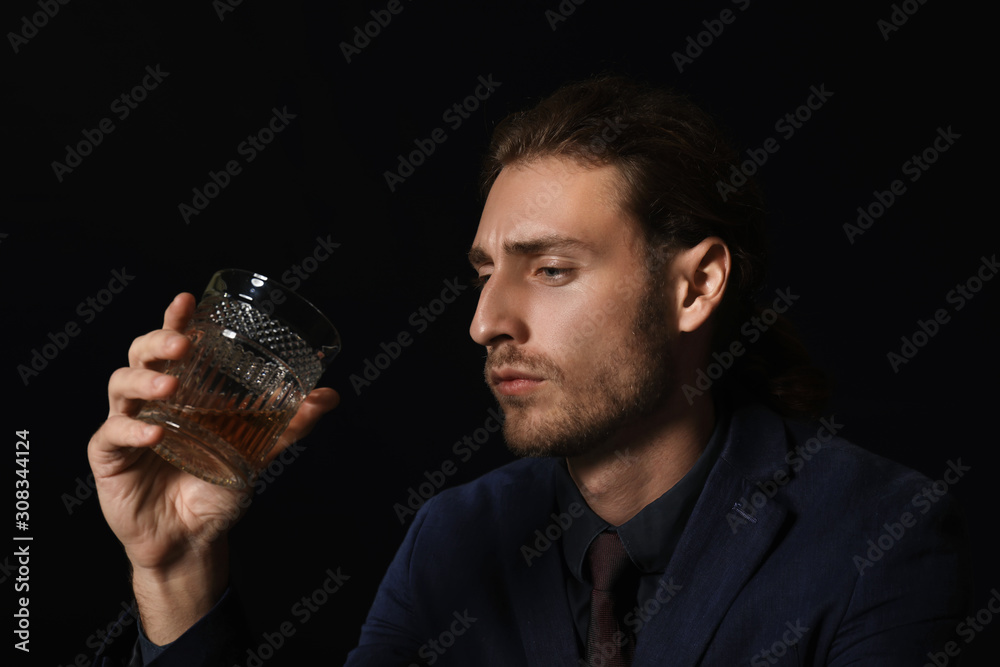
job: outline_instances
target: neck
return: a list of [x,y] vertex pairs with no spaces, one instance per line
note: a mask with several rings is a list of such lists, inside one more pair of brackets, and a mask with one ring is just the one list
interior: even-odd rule
[[568,470],[584,498],[593,511],[614,527],[626,522],[676,484],[693,466],[703,451],[714,429],[715,417],[713,401],[700,399],[692,406],[687,405],[687,401],[678,394],[658,412],[622,430],[598,450],[579,456],[567,458]]

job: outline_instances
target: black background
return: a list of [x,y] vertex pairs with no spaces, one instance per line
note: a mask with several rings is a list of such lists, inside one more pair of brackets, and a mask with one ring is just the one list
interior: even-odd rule
[[[481,381],[483,352],[467,335],[476,300],[471,286],[420,334],[409,316],[440,295],[446,279],[472,285],[465,256],[482,208],[477,189],[478,160],[497,121],[569,80],[612,69],[688,91],[727,125],[740,148],[751,149],[776,136],[781,147],[759,171],[769,203],[773,259],[767,295],[784,286],[801,296],[790,313],[820,365],[838,382],[831,410],[847,438],[939,479],[953,459],[973,468],[953,489],[971,526],[975,571],[974,609],[982,607],[1000,581],[996,565],[995,444],[997,281],[988,282],[960,311],[945,296],[998,250],[992,195],[993,137],[972,115],[989,97],[987,18],[958,4],[927,2],[885,40],[877,22],[893,13],[891,3],[750,2],[745,11],[725,0],[688,5],[584,2],[553,29],[545,13],[559,2],[409,3],[348,63],[341,48],[386,2],[245,2],[220,16],[213,3],[77,2],[66,4],[15,53],[8,36],[3,46],[5,179],[0,262],[6,304],[3,328],[7,510],[14,515],[15,430],[31,430],[31,654],[14,651],[16,664],[70,665],[130,597],[123,552],[104,522],[95,496],[85,498],[86,444],[107,413],[106,382],[135,337],[160,325],[163,310],[178,290],[199,293],[214,270],[235,265],[276,277],[313,254],[319,236],[341,245],[299,288],[338,324],[345,346],[322,382],[341,391],[342,405],[303,443],[308,448],[270,484],[232,534],[234,583],[244,592],[249,618],[260,633],[292,620],[297,632],[268,664],[302,664],[321,645],[338,665],[354,643],[379,581],[406,529],[392,508],[448,458],[458,465],[448,485],[470,480],[511,459],[497,434],[466,463],[452,453],[452,444],[482,426],[494,401]],[[898,178],[907,191],[852,245],[842,227]],[[391,193],[383,174],[440,126],[449,138]],[[941,307],[952,319],[896,373],[886,357]],[[177,208],[235,158],[243,171],[188,223]],[[413,334],[414,343],[358,393],[349,380],[403,330]],[[338,567],[351,578],[307,624],[291,608]],[[901,171],[903,163],[932,144],[940,126],[961,136],[916,183]],[[116,127],[60,183],[52,167],[105,117]],[[249,164],[236,147],[285,107],[296,118]],[[789,139],[776,132],[774,124],[822,85],[834,95]],[[729,7],[736,17],[681,73],[671,57]],[[71,320],[81,331],[26,385],[18,370]],[[473,93],[482,74],[500,84],[457,130],[441,119],[445,110]],[[110,105],[142,81],[148,66],[170,73],[125,120]],[[122,270],[135,277],[88,323],[76,308]],[[963,648],[970,664],[993,664],[1000,638],[997,620]],[[19,0],[6,6],[0,29],[16,32],[39,5]],[[12,573],[0,572],[9,599],[15,598]]]

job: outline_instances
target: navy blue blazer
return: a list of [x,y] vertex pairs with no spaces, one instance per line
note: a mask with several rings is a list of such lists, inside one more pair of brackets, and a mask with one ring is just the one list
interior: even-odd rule
[[[833,436],[840,426],[832,421],[809,425],[787,422],[760,406],[734,412],[727,438],[652,599],[639,600],[624,622],[638,634],[633,667],[662,666],[874,665],[879,667],[920,666],[956,638],[956,627],[966,615],[971,586],[961,522],[951,499],[937,495],[930,479]],[[572,516],[556,514],[556,459],[522,459],[470,483],[441,493],[423,505],[381,584],[348,666],[572,667],[582,663],[568,601],[560,538],[573,529]],[[226,600],[152,664],[191,666],[240,663],[240,652],[224,617],[234,615],[232,602]],[[127,664],[135,634],[118,642],[96,665]],[[965,473],[960,460],[950,461],[946,477]]]
[[[762,406],[735,412],[728,437],[652,600],[640,600],[625,622],[638,633],[633,667],[669,665],[879,665],[920,666],[952,640],[970,601],[969,570],[961,521],[950,498],[936,496],[928,478],[832,436],[839,426],[832,421],[809,425],[787,423]],[[432,665],[569,667],[581,664],[569,608],[558,538],[573,525],[555,515],[555,459],[526,459],[507,465],[469,484],[439,494],[420,509],[380,588],[348,666]],[[951,461],[951,476],[965,473],[960,461]]]

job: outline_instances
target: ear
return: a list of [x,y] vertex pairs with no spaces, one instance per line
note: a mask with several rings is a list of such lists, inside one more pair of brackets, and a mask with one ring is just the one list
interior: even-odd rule
[[676,300],[676,320],[679,332],[694,332],[703,325],[721,304],[730,273],[731,263],[731,255],[728,247],[720,237],[708,237],[695,246],[677,251],[671,266],[671,279]]

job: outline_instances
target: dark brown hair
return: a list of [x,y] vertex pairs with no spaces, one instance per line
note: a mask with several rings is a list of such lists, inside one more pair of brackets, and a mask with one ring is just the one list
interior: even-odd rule
[[[485,197],[502,168],[550,156],[566,157],[585,165],[614,165],[621,179],[620,206],[643,226],[648,246],[650,270],[659,266],[672,249],[692,247],[710,235],[724,239],[732,256],[731,273],[722,305],[715,317],[714,346],[720,352],[740,337],[740,327],[761,311],[754,301],[763,284],[767,261],[764,207],[760,191],[751,177],[738,188],[729,180],[740,158],[711,117],[684,95],[623,77],[607,75],[563,86],[530,109],[510,115],[496,127],[483,167],[482,188]],[[824,375],[810,366],[807,353],[786,320],[781,318],[755,343],[745,345],[747,351],[723,379],[734,395],[763,401],[786,416],[818,416],[829,393]]]

